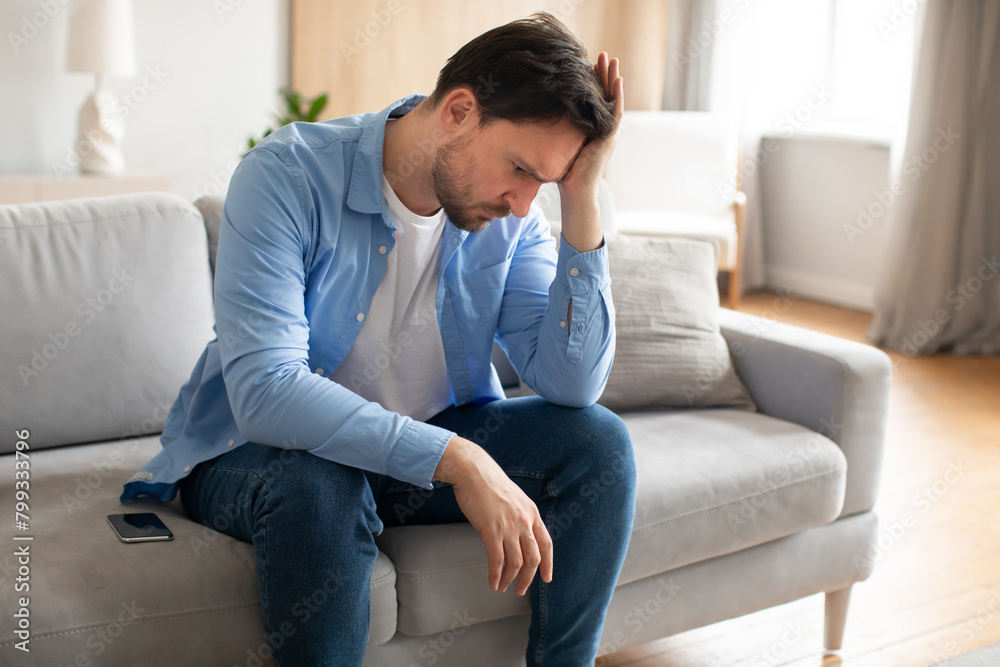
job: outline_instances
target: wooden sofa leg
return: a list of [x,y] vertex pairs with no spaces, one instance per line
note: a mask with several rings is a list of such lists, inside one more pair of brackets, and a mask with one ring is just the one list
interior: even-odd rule
[[824,645],[827,650],[837,650],[841,649],[852,585],[842,589],[825,593],[825,620]]

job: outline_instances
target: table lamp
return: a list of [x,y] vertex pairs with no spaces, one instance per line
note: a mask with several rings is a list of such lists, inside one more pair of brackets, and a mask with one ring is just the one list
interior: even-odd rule
[[132,77],[136,70],[132,5],[130,0],[73,0],[70,22],[66,66],[69,71],[92,73],[96,75],[95,89],[82,106],[79,114],[77,152],[80,158],[79,171],[88,173],[109,174],[121,172],[125,166],[121,145],[123,130],[123,119],[114,116],[115,95],[102,89],[102,76]]

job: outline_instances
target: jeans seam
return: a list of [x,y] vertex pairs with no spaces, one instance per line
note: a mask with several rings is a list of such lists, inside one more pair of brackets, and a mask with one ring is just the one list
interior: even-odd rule
[[[538,581],[539,599],[538,610],[539,614],[538,625],[538,641],[535,653],[535,661],[541,665],[546,635],[548,618],[547,593],[547,584],[539,577]],[[555,507],[558,500],[558,495],[550,489],[549,489],[552,500],[544,522],[546,526],[551,525],[550,521],[555,513]],[[551,483],[547,486],[551,487]]]
[[[270,490],[266,480],[263,480],[263,498],[264,514],[261,520],[261,529],[263,533],[263,552],[264,556],[263,571],[263,576],[260,577],[260,586],[261,608],[265,617],[266,628],[269,633],[273,633],[275,628],[271,614],[270,604],[268,602],[268,594],[267,587],[268,577],[266,573],[268,562],[268,555],[270,551],[267,542],[268,533],[266,524],[271,511],[269,504],[269,498]],[[280,667],[280,663],[277,655],[273,655],[274,660]],[[248,473],[256,476],[256,473]]]
[[510,470],[504,470],[505,474],[509,477],[515,476],[538,480],[539,479],[545,479],[549,476],[545,473],[540,473],[532,470],[520,469],[512,469]]

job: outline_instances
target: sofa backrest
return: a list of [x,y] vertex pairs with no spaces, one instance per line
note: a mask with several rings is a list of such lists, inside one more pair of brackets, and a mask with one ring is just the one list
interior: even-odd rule
[[212,283],[205,226],[198,209],[176,195],[152,192],[0,207],[0,434],[0,453],[13,450],[15,430],[28,429],[32,449],[134,436],[161,432],[169,409],[207,342],[213,338]]

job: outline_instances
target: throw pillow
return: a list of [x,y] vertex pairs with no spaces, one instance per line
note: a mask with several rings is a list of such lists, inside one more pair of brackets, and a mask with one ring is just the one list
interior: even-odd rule
[[728,407],[756,410],[756,406],[737,374],[719,326],[718,311],[720,303],[716,279],[718,247],[714,241],[679,238],[634,237],[612,232],[606,234],[612,296],[615,307],[617,340],[615,358],[608,382],[599,403],[616,411],[668,406],[679,407]]

